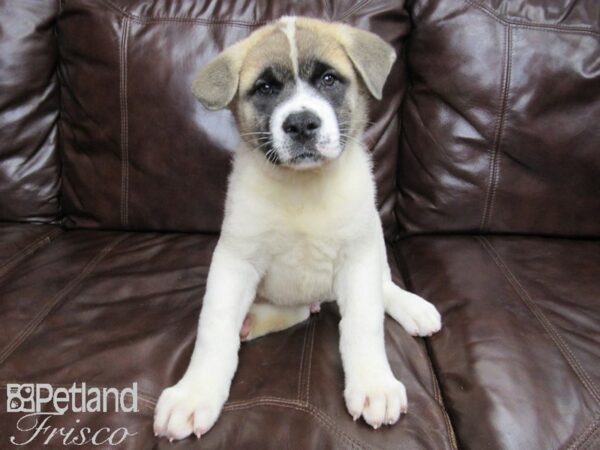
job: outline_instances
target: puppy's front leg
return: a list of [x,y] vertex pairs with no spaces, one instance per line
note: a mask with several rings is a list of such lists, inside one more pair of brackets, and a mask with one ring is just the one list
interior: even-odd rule
[[243,320],[254,298],[260,277],[259,271],[254,265],[241,259],[224,245],[220,241],[214,253],[207,281],[207,288],[200,316],[195,346],[190,363],[184,375],[178,383],[164,390],[159,399],[155,410],[154,429],[156,435],[164,436],[170,439],[182,439],[194,433],[198,438],[214,425],[229,394],[230,384],[238,364],[238,352],[240,344],[239,331]]
[[407,400],[405,388],[393,375],[385,352],[383,323],[384,319],[384,311],[382,287],[382,269],[376,233],[370,232],[367,236],[352,242],[344,252],[336,278],[335,287],[341,315],[340,328],[340,349],[345,375],[345,386],[344,395],[348,411],[356,421],[361,415],[366,422],[376,429],[383,424],[391,425],[399,419],[400,414],[407,411]]

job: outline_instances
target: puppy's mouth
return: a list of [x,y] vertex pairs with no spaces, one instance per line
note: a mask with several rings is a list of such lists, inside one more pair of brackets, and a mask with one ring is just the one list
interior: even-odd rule
[[304,151],[294,156],[289,162],[293,164],[302,162],[307,161],[315,161],[315,162],[320,160],[323,158],[321,154],[315,151]]

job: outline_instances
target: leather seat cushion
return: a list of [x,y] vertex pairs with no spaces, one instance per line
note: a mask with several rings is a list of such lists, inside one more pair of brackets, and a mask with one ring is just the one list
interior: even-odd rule
[[404,240],[396,246],[405,279],[410,287],[436,304],[441,311],[444,323],[443,332],[430,339],[430,351],[460,448],[487,449],[598,448],[600,436],[600,312],[598,305],[600,293],[600,241],[550,239],[529,237],[465,237],[416,237]]
[[[124,387],[138,381],[140,411],[136,413],[79,414],[53,418],[52,424],[65,426],[80,418],[81,425],[97,429],[102,426],[124,426],[137,435],[128,439],[121,448],[148,448],[157,444],[151,428],[154,405],[161,390],[177,381],[189,363],[211,255],[217,240],[216,235],[134,233],[83,230],[66,232],[12,269],[10,278],[2,281],[0,314],[3,318],[4,331],[0,336],[0,383],[50,383],[61,386],[84,382],[97,386]],[[362,422],[353,422],[343,403],[343,374],[338,348],[338,311],[333,305],[325,305],[321,313],[291,329],[242,345],[239,368],[233,383],[230,398],[218,423],[202,440],[206,448],[285,448],[292,443],[297,448],[397,448],[399,442],[410,448],[453,449],[453,437],[423,341],[409,336],[393,321],[386,319],[387,350],[394,372],[407,385],[410,412],[396,426],[373,431]],[[4,429],[16,432],[15,423],[19,415],[2,409],[1,420]],[[182,442],[181,447],[196,445],[195,439]]]

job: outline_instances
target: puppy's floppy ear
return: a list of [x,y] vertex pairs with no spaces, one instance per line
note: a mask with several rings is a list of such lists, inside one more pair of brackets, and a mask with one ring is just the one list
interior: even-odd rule
[[349,25],[339,24],[339,40],[369,91],[377,100],[381,100],[383,87],[396,57],[395,49],[378,36],[373,33],[348,26]]
[[192,92],[208,110],[218,110],[227,107],[234,98],[238,88],[240,69],[246,54],[246,46],[244,40],[226,49],[200,70],[192,84]]

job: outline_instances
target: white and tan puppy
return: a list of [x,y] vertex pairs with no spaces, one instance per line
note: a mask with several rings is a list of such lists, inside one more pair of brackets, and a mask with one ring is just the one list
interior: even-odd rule
[[286,17],[255,31],[247,38],[227,49],[199,72],[192,91],[208,109],[232,108],[243,142],[235,157],[228,190],[222,233],[212,259],[193,355],[187,371],[179,382],[163,391],[156,408],[154,426],[156,435],[179,440],[194,433],[198,438],[214,425],[229,394],[230,385],[237,367],[241,333],[247,340],[306,320],[311,304],[336,299],[340,312],[340,349],[345,375],[344,395],[348,411],[356,419],[361,416],[374,428],[395,423],[408,406],[405,388],[393,375],[384,349],[384,310],[412,335],[426,336],[439,331],[441,318],[433,305],[393,284],[387,261],[381,223],[375,203],[375,187],[370,156],[360,142],[367,118],[366,106],[368,95],[381,99],[383,86],[396,56],[392,48],[376,35],[341,24],[327,23],[313,19]]

